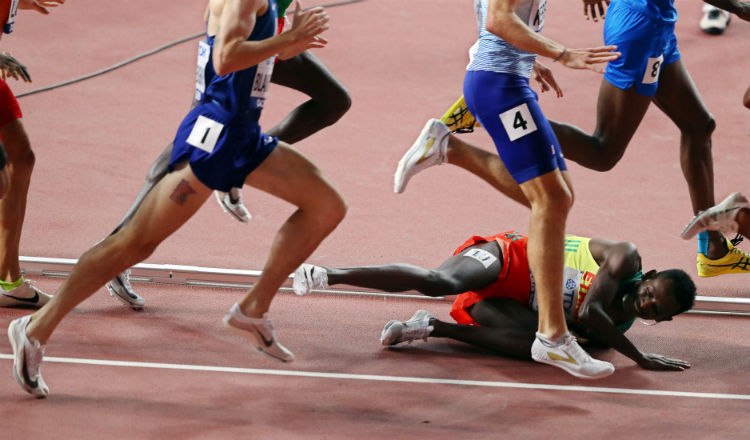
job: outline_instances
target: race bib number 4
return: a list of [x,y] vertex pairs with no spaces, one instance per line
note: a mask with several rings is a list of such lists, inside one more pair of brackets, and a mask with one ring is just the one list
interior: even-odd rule
[[513,141],[536,131],[537,127],[526,103],[525,103],[506,111],[498,116],[499,117],[509,137],[510,141]]

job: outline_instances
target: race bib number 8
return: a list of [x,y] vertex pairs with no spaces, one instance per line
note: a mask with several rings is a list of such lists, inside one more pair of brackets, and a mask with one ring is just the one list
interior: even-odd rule
[[659,77],[660,69],[662,65],[663,61],[663,55],[661,55],[657,58],[649,58],[643,78],[642,83],[645,84],[652,84],[657,82]]
[[196,121],[186,142],[194,147],[198,148],[212,154],[224,125],[207,117],[200,115]]
[[498,116],[499,117],[509,137],[510,141],[513,141],[536,131],[537,127],[526,103],[525,103],[506,111]]

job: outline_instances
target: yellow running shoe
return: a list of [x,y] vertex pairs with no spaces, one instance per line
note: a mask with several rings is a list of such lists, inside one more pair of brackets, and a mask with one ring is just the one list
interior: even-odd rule
[[479,125],[473,115],[469,111],[466,105],[463,94],[445,113],[440,120],[442,122],[447,126],[452,133],[467,133],[472,132],[474,127]]
[[725,256],[715,260],[710,259],[701,253],[697,253],[697,268],[699,277],[712,277],[727,274],[746,274],[750,273],[750,255],[739,249],[735,248],[730,242],[727,243],[729,250]]

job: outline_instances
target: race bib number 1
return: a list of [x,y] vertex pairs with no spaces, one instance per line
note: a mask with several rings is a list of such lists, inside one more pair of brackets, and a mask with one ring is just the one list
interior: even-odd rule
[[212,154],[218,140],[224,125],[221,123],[213,120],[202,115],[200,115],[196,121],[186,142],[194,147],[198,148]]
[[537,127],[526,103],[525,103],[506,111],[499,115],[510,141],[514,141],[537,130]]

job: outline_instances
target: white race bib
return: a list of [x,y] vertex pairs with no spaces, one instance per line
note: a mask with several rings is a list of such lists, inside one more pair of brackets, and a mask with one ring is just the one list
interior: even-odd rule
[[514,141],[537,130],[537,127],[526,103],[524,103],[498,115],[509,137],[510,141]]
[[195,96],[195,100],[199,101],[205,91],[206,84],[205,83],[205,70],[210,57],[210,45],[205,41],[200,41],[198,49],[197,68],[196,75]]
[[203,150],[209,153],[212,153],[215,147],[224,125],[221,123],[213,120],[202,115],[200,115],[196,121],[192,130],[186,142],[190,145]]
[[264,102],[267,97],[268,91],[268,87],[270,83],[272,73],[275,62],[275,56],[274,56],[260,63],[257,67],[257,69],[253,83],[250,97],[258,99],[258,107],[262,108],[264,106]]
[[529,17],[528,26],[536,32],[540,32],[543,28],[544,24],[547,6],[547,0],[534,0],[531,8],[529,13]]
[[12,0],[9,12],[9,15],[3,27],[3,33],[9,34],[13,31],[18,7],[19,5],[19,0]]
[[663,63],[663,55],[658,56],[660,57],[654,58],[649,58],[642,82],[644,84],[652,84],[657,82],[659,77],[660,70]]

